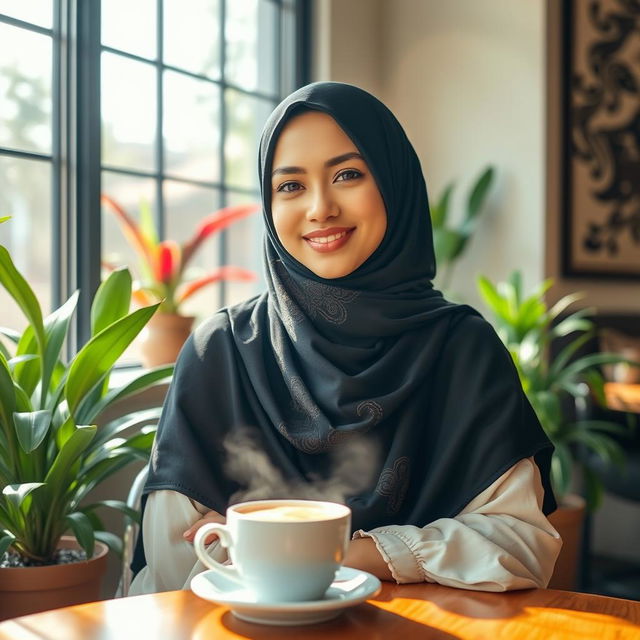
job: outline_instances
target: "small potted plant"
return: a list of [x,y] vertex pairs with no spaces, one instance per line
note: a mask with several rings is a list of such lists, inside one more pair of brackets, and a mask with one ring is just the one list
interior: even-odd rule
[[[545,280],[531,295],[523,296],[521,273],[516,271],[512,273],[507,282],[494,284],[485,277],[478,278],[478,286],[482,297],[493,315],[495,328],[512,356],[525,392],[555,450],[552,458],[551,481],[560,509],[551,516],[551,521],[560,531],[565,542],[551,585],[561,588],[574,588],[577,568],[577,554],[585,504],[581,497],[570,492],[576,472],[583,478],[587,510],[595,509],[602,499],[602,483],[596,472],[586,464],[580,452],[589,451],[608,463],[624,464],[624,452],[613,435],[629,436],[630,430],[619,424],[575,415],[568,408],[588,399],[605,405],[604,379],[600,371],[602,365],[621,363],[624,359],[614,353],[579,354],[579,350],[595,335],[595,324],[590,318],[592,309],[582,309],[561,317],[571,305],[583,296],[578,293],[565,296],[549,309],[543,297],[552,285],[552,280]],[[551,344],[561,337],[565,343],[555,354]]]
[[45,319],[33,290],[16,268],[6,248],[0,245],[0,282],[20,307],[29,322],[22,333],[3,328],[0,333],[8,342],[0,345],[0,619],[99,598],[101,575],[106,567],[106,543],[118,551],[122,541],[103,527],[98,513],[103,507],[116,509],[132,519],[139,517],[121,501],[107,500],[92,503],[87,500],[96,486],[131,462],[148,460],[155,427],[138,427],[159,417],[159,407],[129,414],[97,427],[98,418],[111,404],[172,376],[172,365],[148,371],[122,386],[110,385],[110,374],[115,362],[156,311],[158,303],[129,313],[131,298],[131,277],[127,269],[115,270],[99,287],[91,307],[91,338],[67,363],[61,353],[78,296],[77,292]]
[[192,275],[188,269],[190,261],[206,239],[253,213],[259,208],[254,204],[227,207],[214,212],[202,219],[190,240],[181,245],[172,240],[159,240],[150,209],[146,206],[140,207],[140,223],[136,222],[118,202],[106,195],[102,195],[103,206],[116,216],[125,237],[138,255],[138,279],[134,285],[134,298],[141,304],[161,303],[158,311],[145,330],[145,339],[141,347],[144,364],[149,367],[174,361],[181,347],[192,329],[194,317],[181,314],[182,305],[200,289],[222,280],[251,282],[257,280],[254,272],[240,267],[225,265],[204,274]]
[[469,191],[466,202],[466,206],[461,220],[454,224],[451,219],[450,209],[451,199],[455,186],[454,182],[449,183],[435,203],[431,208],[431,217],[436,263],[441,273],[437,283],[444,291],[450,287],[455,262],[463,255],[475,230],[480,215],[485,209],[484,205],[494,179],[495,169],[491,166],[487,166],[480,174]]

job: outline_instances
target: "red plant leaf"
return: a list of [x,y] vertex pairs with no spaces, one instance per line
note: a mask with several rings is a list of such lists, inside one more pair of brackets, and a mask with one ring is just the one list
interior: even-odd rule
[[202,242],[211,235],[223,230],[237,220],[244,218],[252,214],[258,210],[261,205],[254,203],[253,204],[225,207],[207,216],[201,220],[196,229],[194,236],[184,245],[182,256],[182,268],[186,265]]
[[198,290],[210,284],[218,282],[222,280],[251,282],[257,279],[256,274],[252,271],[238,267],[232,266],[221,266],[206,275],[191,282],[181,287],[180,291],[176,297],[176,303],[180,304],[190,297]]
[[174,240],[166,240],[158,243],[157,258],[155,265],[155,276],[158,281],[166,284],[170,282],[178,272],[180,268],[180,262],[181,250],[179,245]]

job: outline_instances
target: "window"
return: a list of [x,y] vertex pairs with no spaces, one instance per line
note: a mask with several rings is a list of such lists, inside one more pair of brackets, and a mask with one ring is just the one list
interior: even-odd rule
[[[306,0],[163,0],[104,0],[95,3],[76,0],[0,0],[0,216],[10,214],[13,219],[0,227],[0,237],[35,290],[46,312],[61,303],[78,286],[84,295],[77,314],[79,342],[88,335],[88,302],[100,279],[100,263],[136,263],[112,214],[99,208],[101,191],[116,200],[135,218],[143,207],[151,208],[160,236],[182,242],[192,234],[199,219],[220,207],[259,199],[256,159],[257,140],[266,117],[283,96],[308,80],[308,8]],[[204,245],[193,264],[195,269],[205,269],[231,262],[261,272],[261,223],[257,215],[239,222]],[[202,316],[254,293],[256,284],[225,284],[198,292],[184,312]],[[1,324],[20,329],[23,322],[18,308],[0,290]]]

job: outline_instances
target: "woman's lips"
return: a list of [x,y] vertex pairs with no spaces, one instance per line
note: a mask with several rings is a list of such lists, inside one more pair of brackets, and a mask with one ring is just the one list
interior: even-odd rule
[[356,227],[350,229],[332,230],[328,233],[321,235],[316,233],[303,236],[309,247],[318,252],[322,253],[334,251],[344,246],[349,240]]

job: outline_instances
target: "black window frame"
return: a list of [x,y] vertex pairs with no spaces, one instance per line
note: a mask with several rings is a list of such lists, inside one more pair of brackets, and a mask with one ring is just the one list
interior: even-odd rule
[[[53,102],[52,122],[53,132],[51,155],[26,152],[0,147],[0,155],[47,161],[52,164],[52,242],[51,265],[52,307],[56,308],[78,288],[80,293],[69,349],[74,352],[90,338],[90,303],[100,283],[101,227],[101,174],[104,169],[114,170],[101,164],[101,115],[100,110],[101,54],[103,50],[122,52],[105,47],[101,44],[101,0],[53,0],[54,11],[53,28],[47,29],[6,16],[0,16],[0,22],[53,36],[52,98]],[[289,42],[293,40],[294,70],[292,76],[292,86],[280,86],[279,96],[269,96],[276,102],[293,89],[309,82],[311,62],[311,0],[258,0],[273,3],[281,9],[284,4],[294,12],[295,20]],[[156,152],[159,156],[160,175],[156,177],[158,223],[161,234],[163,229],[162,191],[163,169],[161,135],[157,137]],[[248,91],[226,82],[224,76],[215,83],[221,85],[221,121],[224,127],[225,87],[251,95],[262,95],[259,91]],[[162,0],[156,0],[158,9],[158,41],[162,42]],[[221,33],[223,33],[226,3],[233,0],[221,0]],[[223,172],[219,187],[224,205],[227,191]],[[158,87],[158,108],[162,109],[162,82]],[[279,60],[281,64],[285,41],[281,37]],[[224,261],[224,238],[222,233],[221,257]],[[158,64],[165,68],[173,68],[164,64],[160,54]],[[128,172],[117,168],[118,174]],[[222,37],[221,50],[226,45]]]

